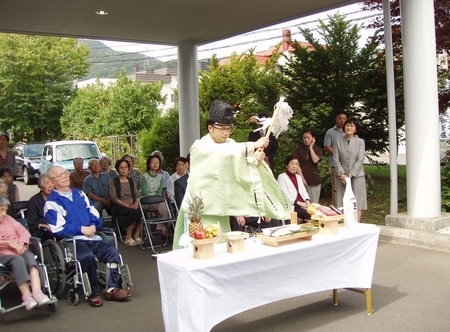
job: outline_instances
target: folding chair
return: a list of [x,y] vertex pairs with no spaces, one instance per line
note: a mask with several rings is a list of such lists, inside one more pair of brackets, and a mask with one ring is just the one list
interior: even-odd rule
[[176,220],[178,216],[178,212],[179,212],[178,208],[175,202],[169,201],[168,204],[169,208],[169,212],[172,218]]
[[123,231],[120,226],[117,218],[116,217],[116,209],[119,207],[116,205],[111,201],[110,212],[111,210],[111,216],[109,217],[104,217],[102,218],[106,226],[109,222],[110,226],[110,227],[114,229],[117,236],[123,244],[124,242],[125,244],[125,232],[121,232]]
[[[150,247],[145,247],[141,243],[141,249],[152,249],[153,253],[159,253],[153,248],[159,247],[163,247],[167,245],[168,241],[168,237],[167,235],[165,243],[157,245],[153,244],[151,227],[160,224],[166,224],[166,229],[168,232],[168,225],[175,222],[175,219],[171,217],[170,211],[167,202],[163,196],[159,195],[155,195],[153,196],[144,196],[139,199],[139,207],[141,212],[143,225],[141,232],[141,238],[143,238],[144,231],[150,243]],[[159,203],[164,203],[169,213],[169,218],[154,217],[154,215],[146,210],[146,205],[156,204]]]

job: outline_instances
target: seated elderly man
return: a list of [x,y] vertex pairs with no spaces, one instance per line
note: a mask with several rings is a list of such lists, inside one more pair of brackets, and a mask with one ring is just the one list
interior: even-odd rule
[[84,162],[82,158],[78,157],[73,160],[74,169],[75,170],[70,173],[70,186],[76,188],[80,190],[82,190],[83,186],[83,182],[86,177],[90,174],[90,172],[86,170],[84,170]]
[[27,211],[27,222],[28,228],[32,236],[39,238],[43,241],[47,239],[52,239],[53,237],[50,227],[44,217],[44,207],[46,200],[52,191],[53,189],[53,185],[48,177],[48,174],[41,174],[38,178],[38,186],[41,191],[30,198],[29,203],[29,207]]
[[50,298],[41,292],[41,283],[36,261],[33,254],[28,249],[30,238],[30,234],[22,225],[6,214],[10,203],[7,198],[0,196],[0,263],[6,266],[9,270],[13,272],[15,276],[16,283],[22,295],[22,299],[27,310],[31,310],[37,306],[42,306],[51,302]]
[[92,200],[94,206],[98,212],[101,217],[104,208],[109,214],[110,207],[109,190],[109,186],[110,176],[106,174],[100,172],[100,165],[99,160],[95,159],[89,159],[88,167],[91,173],[84,179],[83,186],[83,190],[86,195]]
[[104,292],[104,296],[105,300],[114,300],[119,301],[124,300],[130,297],[129,292],[122,290],[119,286],[119,278],[118,265],[120,261],[120,256],[115,246],[106,243],[102,241],[100,236],[96,235],[97,229],[102,227],[102,221],[99,217],[98,211],[92,206],[87,196],[81,191],[75,188],[70,188],[69,174],[65,169],[59,166],[52,166],[48,171],[49,178],[54,186],[54,189],[46,201],[44,209],[44,215],[53,233],[58,236],[72,236],[77,239],[77,257],[80,262],[82,270],[88,274],[92,290],[92,294],[88,299],[89,305],[97,307],[103,304],[100,294],[100,287],[97,280],[97,265],[96,258],[101,262],[105,263],[110,270],[110,275],[107,284],[107,288]]

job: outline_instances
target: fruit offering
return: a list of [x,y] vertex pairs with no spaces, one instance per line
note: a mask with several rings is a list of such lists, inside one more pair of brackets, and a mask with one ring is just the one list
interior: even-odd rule
[[308,205],[307,211],[310,215],[314,215],[316,214],[320,215],[321,214],[327,216],[333,216],[337,215],[337,212],[330,208],[326,206],[323,206],[317,203],[311,203],[309,207]]
[[[201,222],[201,215],[204,209],[204,203],[202,198],[200,195],[196,195],[191,192],[191,197],[187,199],[187,211],[188,217],[190,221],[189,226],[189,236],[198,239],[194,233],[204,230],[203,224]],[[201,236],[198,233],[197,236]]]
[[218,224],[213,224],[205,226],[206,238],[210,238],[217,237],[220,235],[220,228]]
[[203,229],[204,230],[194,231],[193,235],[195,239],[206,239],[206,231]]
[[315,205],[312,204],[308,206],[307,209],[307,213],[311,215],[315,215],[313,214],[317,213],[317,209]]

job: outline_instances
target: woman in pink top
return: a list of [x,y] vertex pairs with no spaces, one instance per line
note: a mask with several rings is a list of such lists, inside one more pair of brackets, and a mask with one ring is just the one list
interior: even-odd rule
[[[7,198],[0,196],[0,264],[2,264],[14,273],[16,283],[22,295],[22,300],[28,311],[38,306],[42,306],[51,302],[50,298],[42,293],[40,279],[36,261],[33,254],[28,249],[30,238],[30,234],[22,225],[7,214],[8,207],[10,203]],[[31,285],[31,291],[28,283],[29,281]]]

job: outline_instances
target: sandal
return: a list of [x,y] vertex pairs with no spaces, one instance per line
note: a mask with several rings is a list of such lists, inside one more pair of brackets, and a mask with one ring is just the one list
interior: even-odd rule
[[130,297],[130,293],[129,292],[119,288],[114,288],[111,292],[107,291],[104,291],[104,296],[106,301],[123,301],[129,298]]
[[139,245],[140,245],[144,243],[144,241],[139,237],[137,238],[135,238],[134,240],[138,246]]
[[98,307],[102,306],[103,302],[101,298],[100,293],[94,293],[87,299],[89,304],[93,307]]
[[126,240],[125,243],[126,245],[131,246],[135,246],[139,243],[135,243],[137,242],[133,239],[128,239],[130,240]]

